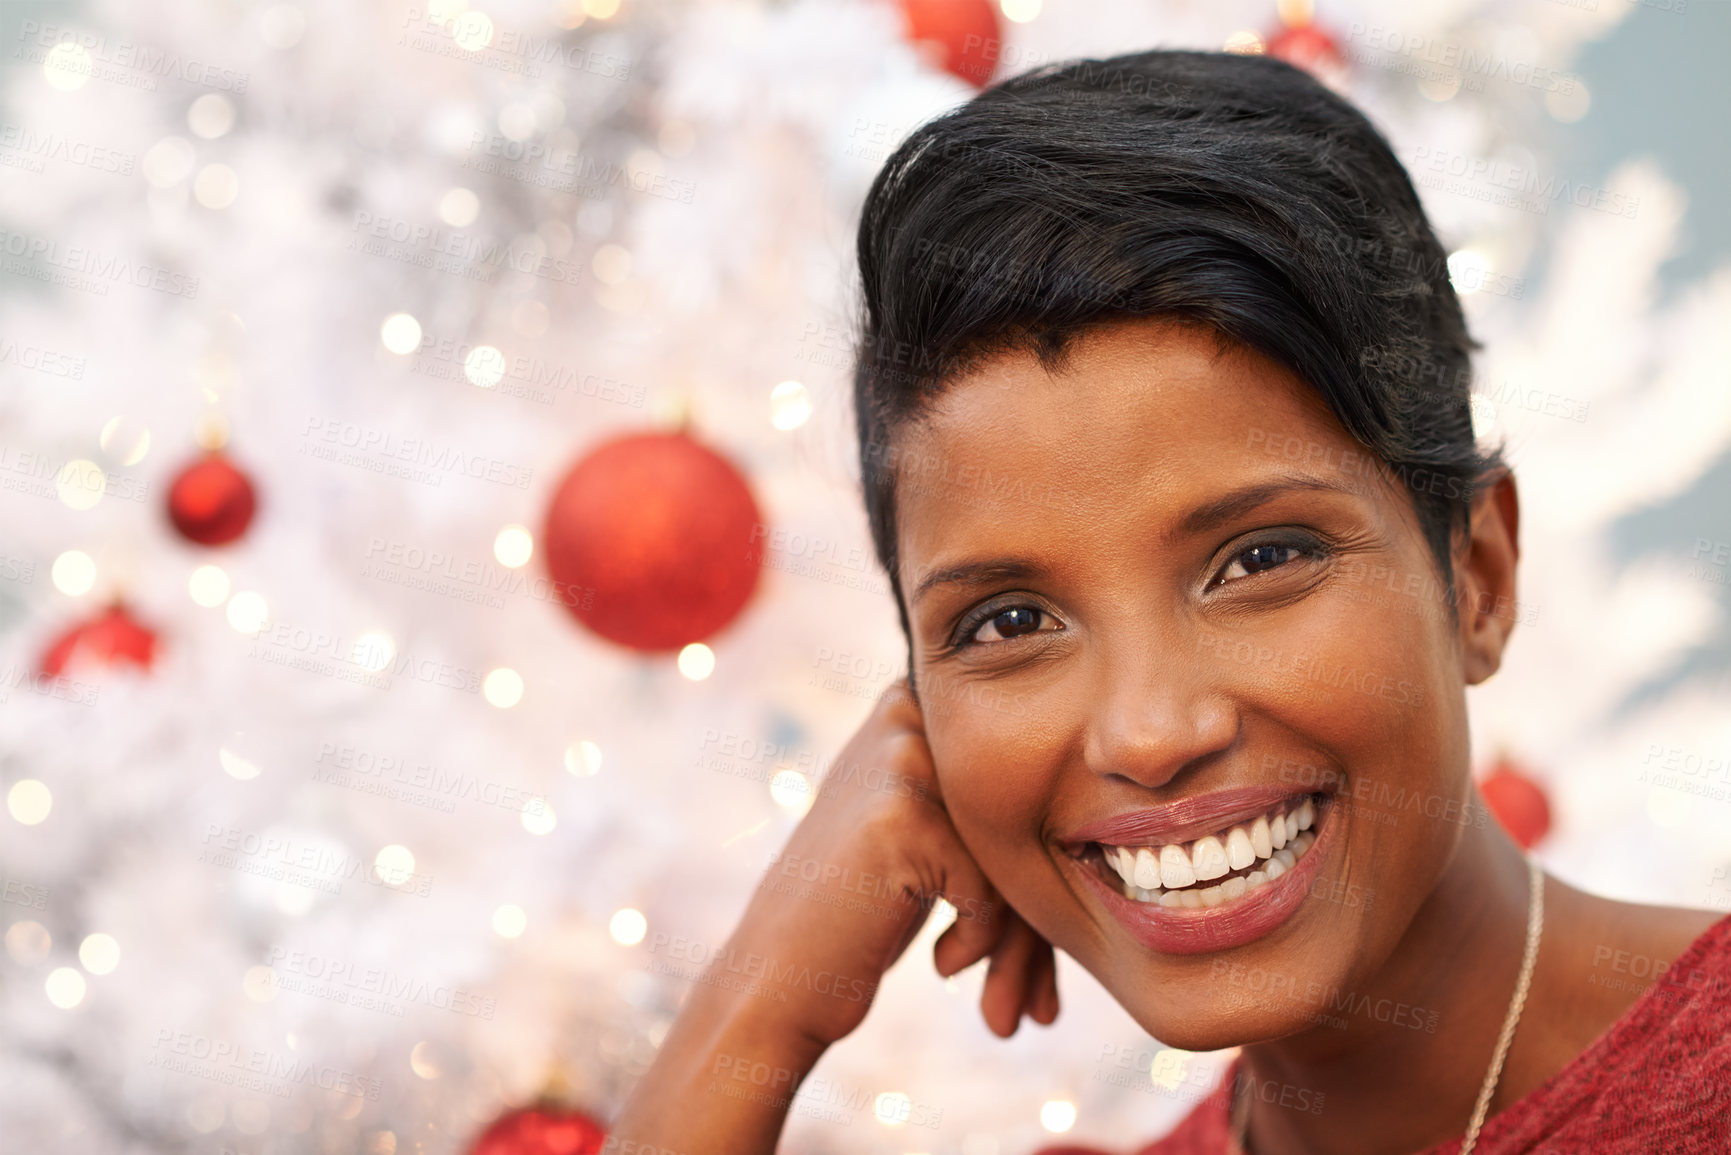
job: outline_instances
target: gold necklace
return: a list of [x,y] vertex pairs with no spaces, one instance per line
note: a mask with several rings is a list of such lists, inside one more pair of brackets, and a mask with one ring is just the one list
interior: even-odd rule
[[[1543,920],[1543,873],[1536,861],[1529,860],[1529,916],[1525,949],[1517,984],[1467,1131],[1459,1155],[1472,1155],[1496,1088],[1529,991],[1541,937]],[[1239,1155],[1247,1155],[1247,1130],[1252,1099],[1248,1093],[1253,1078],[1241,1077],[1232,1108],[1231,1129],[1235,1152]]]

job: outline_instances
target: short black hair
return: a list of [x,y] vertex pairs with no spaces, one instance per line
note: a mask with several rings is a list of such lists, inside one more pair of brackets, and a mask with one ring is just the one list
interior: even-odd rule
[[1047,66],[1000,83],[914,131],[890,156],[870,187],[857,236],[864,311],[853,378],[865,503],[876,552],[889,576],[912,653],[908,614],[897,568],[894,495],[902,466],[891,443],[898,426],[923,414],[951,380],[998,353],[1029,350],[1055,370],[1076,338],[1098,326],[1137,317],[1165,317],[1209,326],[1227,341],[1259,350],[1313,386],[1340,422],[1409,493],[1453,606],[1452,544],[1469,519],[1472,494],[1503,462],[1476,445],[1470,409],[1471,340],[1445,259],[1408,176],[1382,136],[1357,109],[1299,68],[1260,55],[1158,50]]

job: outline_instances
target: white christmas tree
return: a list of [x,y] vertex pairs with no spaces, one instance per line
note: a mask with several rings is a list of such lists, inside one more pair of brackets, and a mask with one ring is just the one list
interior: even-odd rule
[[[417,4],[108,2],[8,12],[0,152],[0,669],[0,782],[9,800],[0,843],[0,1122],[9,1151],[459,1151],[488,1120],[548,1089],[604,1117],[650,1060],[705,952],[718,946],[806,802],[806,788],[901,667],[903,644],[860,514],[848,392],[856,213],[872,173],[910,128],[973,91],[930,65],[889,3],[443,0]],[[1525,496],[1526,591],[1540,611],[1501,676],[1474,696],[1478,749],[1544,750],[1560,820],[1544,859],[1565,878],[1637,897],[1702,903],[1725,840],[1714,812],[1638,774],[1653,742],[1697,752],[1731,748],[1723,719],[1697,681],[1640,689],[1724,613],[1717,586],[1669,558],[1619,568],[1604,543],[1628,515],[1690,487],[1731,443],[1731,401],[1714,384],[1731,281],[1721,276],[1660,307],[1653,274],[1677,239],[1681,200],[1652,164],[1631,163],[1579,202],[1507,171],[1554,172],[1547,144],[1590,100],[1569,65],[1628,5],[1364,0],[1327,6],[1317,17],[1344,53],[1329,77],[1377,119],[1418,178],[1481,340],[1484,431],[1509,440]],[[1017,1153],[1059,1132],[1123,1148],[1162,1131],[1204,1091],[1223,1059],[1164,1050],[1066,960],[1060,1024],[999,1043],[977,1019],[978,972],[940,983],[926,965],[934,923],[886,980],[866,1027],[826,1057],[793,1112],[787,1150]],[[607,439],[683,417],[747,475],[773,531],[756,600],[712,645],[715,671],[701,680],[588,635],[546,589],[540,534],[549,496],[572,461]],[[1255,48],[1281,25],[1270,5],[1006,1],[1001,71],[1154,45]],[[200,548],[173,532],[164,505],[178,470],[216,443],[259,489],[259,515],[238,543]],[[48,642],[118,597],[160,640],[152,668],[81,666],[37,677]]]

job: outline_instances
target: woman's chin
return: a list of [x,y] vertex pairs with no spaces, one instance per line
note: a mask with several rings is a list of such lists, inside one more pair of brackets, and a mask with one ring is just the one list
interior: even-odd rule
[[1271,1041],[1298,1033],[1314,1026],[1313,1017],[1302,1013],[1270,1014],[1267,1009],[1221,1006],[1217,1008],[1199,1006],[1176,1015],[1169,1006],[1160,1008],[1160,1013],[1134,1016],[1149,1036],[1164,1046],[1190,1052],[1210,1052]]

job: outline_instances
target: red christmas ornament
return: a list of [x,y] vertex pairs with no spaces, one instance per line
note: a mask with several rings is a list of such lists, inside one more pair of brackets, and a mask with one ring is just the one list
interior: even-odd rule
[[606,1131],[594,1118],[580,1111],[566,1111],[550,1104],[510,1111],[494,1121],[475,1141],[469,1150],[469,1155],[600,1155],[606,1138]]
[[57,638],[44,653],[40,663],[41,673],[56,678],[74,666],[92,665],[113,666],[126,662],[148,671],[153,664],[157,642],[156,633],[135,620],[123,603],[115,603],[96,618],[71,628]]
[[990,79],[1002,50],[1002,39],[996,6],[991,0],[901,0],[901,6],[908,29],[908,39],[917,45],[929,44],[939,66],[961,79],[978,87],[984,87]]
[[1266,50],[1268,54],[1319,76],[1335,73],[1345,67],[1345,56],[1335,39],[1314,22],[1303,22],[1286,26],[1269,39]]
[[577,464],[562,481],[549,507],[543,536],[548,568],[560,599],[580,622],[606,639],[645,652],[672,651],[711,636],[732,621],[755,591],[760,570],[756,546],[763,533],[761,515],[743,477],[726,459],[682,433],[628,436],[600,446]]
[[208,546],[224,545],[240,537],[250,525],[256,509],[256,493],[251,481],[220,451],[213,451],[181,472],[170,487],[167,510],[175,528],[191,542]]
[[1527,776],[1510,760],[1500,759],[1490,774],[1479,783],[1480,794],[1499,823],[1523,849],[1531,848],[1548,833],[1551,825],[1551,813],[1547,798],[1542,788]]

